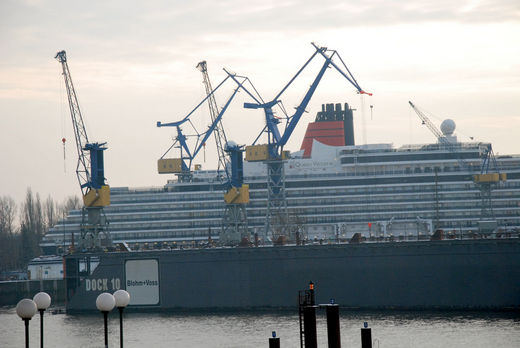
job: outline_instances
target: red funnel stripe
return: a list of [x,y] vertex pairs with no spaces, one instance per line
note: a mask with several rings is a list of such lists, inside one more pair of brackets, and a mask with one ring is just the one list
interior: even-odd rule
[[312,150],[312,144],[314,138],[321,143],[333,146],[345,146],[344,121],[324,121],[309,123],[300,150],[304,150],[304,157],[310,157]]

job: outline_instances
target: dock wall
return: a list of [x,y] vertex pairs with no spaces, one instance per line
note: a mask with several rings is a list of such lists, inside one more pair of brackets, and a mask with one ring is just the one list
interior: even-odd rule
[[35,294],[41,291],[47,292],[51,296],[52,304],[65,304],[65,283],[63,279],[58,280],[31,280],[9,281],[4,281],[0,282],[0,306],[9,306],[16,305],[18,301],[24,298],[30,298],[32,299]]

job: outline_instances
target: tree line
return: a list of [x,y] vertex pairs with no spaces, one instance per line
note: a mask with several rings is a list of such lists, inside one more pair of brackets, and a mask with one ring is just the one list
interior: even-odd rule
[[47,232],[49,228],[55,225],[59,219],[65,218],[68,212],[73,209],[78,209],[82,206],[78,196],[69,196],[61,202],[55,202],[51,196],[41,201],[39,193],[33,194],[31,188],[28,188],[26,194],[24,202],[17,204],[13,198],[9,196],[0,196],[0,271],[24,269],[29,261],[33,258],[41,255],[41,250],[39,245],[42,238]]

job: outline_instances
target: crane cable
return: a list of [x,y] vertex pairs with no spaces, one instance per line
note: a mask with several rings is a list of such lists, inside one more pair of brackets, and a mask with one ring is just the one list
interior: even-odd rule
[[59,101],[60,115],[59,115],[61,123],[61,139],[63,147],[63,161],[64,161],[63,165],[64,173],[66,173],[66,129],[65,125],[66,121],[64,106],[65,102],[64,91],[64,83],[63,79],[59,78],[59,89],[60,97]]
[[364,94],[360,94],[361,111],[362,127],[363,145],[366,146],[367,144],[367,140],[366,121],[366,106],[365,101]]

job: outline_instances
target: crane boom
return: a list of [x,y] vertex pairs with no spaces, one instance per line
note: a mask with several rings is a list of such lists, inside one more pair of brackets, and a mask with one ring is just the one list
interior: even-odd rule
[[[426,125],[429,130],[433,133],[437,140],[441,143],[451,152],[457,154],[457,149],[455,145],[444,137],[441,132],[431,121],[422,110],[409,100],[409,104],[421,120],[424,125]],[[460,165],[467,170],[470,171],[472,170],[471,166],[465,161],[461,158],[457,156],[457,159]]]
[[[209,97],[207,100],[211,118],[214,123],[220,113],[215,97],[215,96],[211,91],[213,90],[207,69],[207,61],[201,61],[196,66],[198,70],[202,72],[203,76],[203,82],[205,87],[206,93]],[[226,167],[226,158],[225,145],[227,141],[226,135],[220,119],[216,124],[214,131],[214,135],[217,149],[218,157],[218,165],[217,170],[221,169]]]
[[56,54],[55,58],[61,63],[68,98],[68,102],[75,136],[76,147],[78,155],[78,162],[76,171],[78,179],[83,195],[85,195],[87,188],[86,189],[87,184],[90,180],[90,174],[89,170],[90,166],[90,161],[89,157],[85,155],[84,148],[89,142],[81,111],[78,100],[67,63],[66,52],[63,50]]
[[437,128],[424,113],[422,110],[421,110],[410,101],[409,102],[409,103],[412,108],[416,113],[421,120],[429,129],[436,137],[436,138],[440,140],[442,138],[442,134]]

